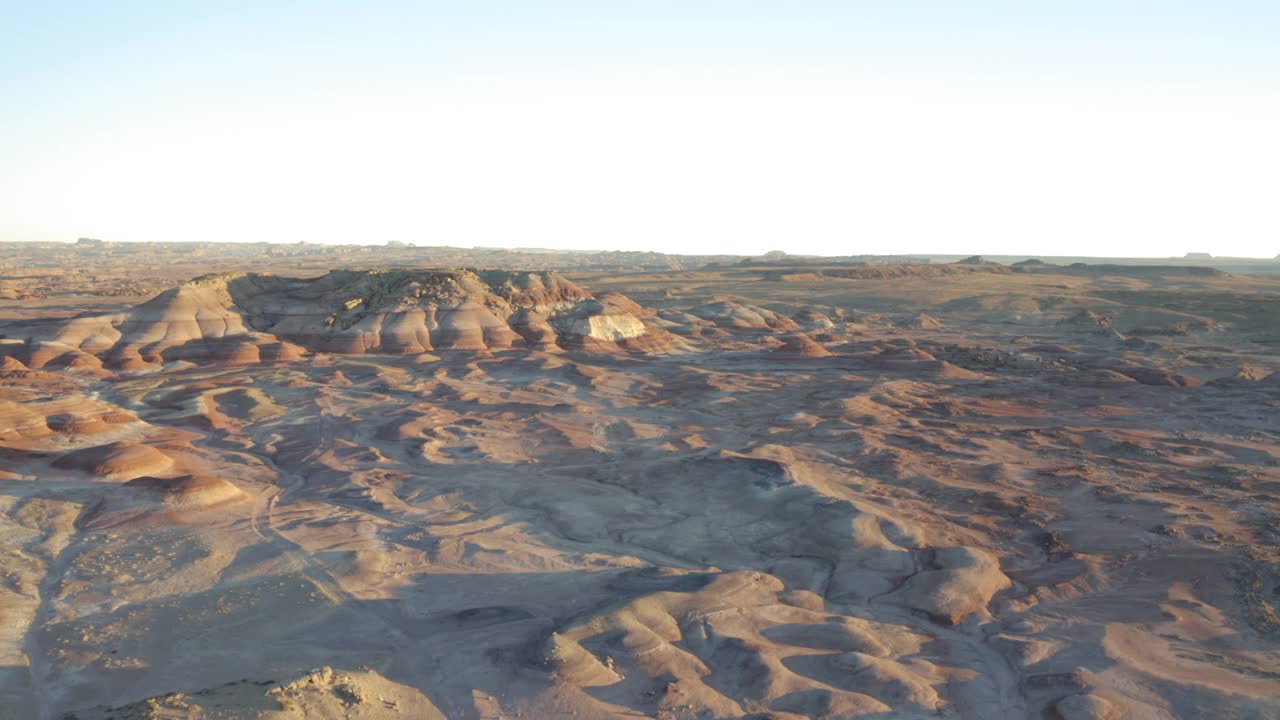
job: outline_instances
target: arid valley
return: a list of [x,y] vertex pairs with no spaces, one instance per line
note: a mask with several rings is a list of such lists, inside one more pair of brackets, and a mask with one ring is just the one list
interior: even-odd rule
[[638,254],[505,253],[406,247],[325,252],[304,247],[117,247],[90,241],[78,245],[9,245],[0,259],[0,718],[7,720],[207,719],[888,718],[1058,719],[1280,718],[1280,260],[1223,269],[1188,261],[1134,264],[1095,260],[700,258]]

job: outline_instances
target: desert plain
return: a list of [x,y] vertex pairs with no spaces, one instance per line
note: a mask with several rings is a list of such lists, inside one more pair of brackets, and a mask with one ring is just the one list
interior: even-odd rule
[[493,718],[824,718],[1130,719],[1280,718],[1280,261],[1224,269],[1190,263],[932,261],[504,253],[400,247],[383,251],[119,245],[88,242],[73,246],[10,246],[0,258],[0,716],[3,720]]

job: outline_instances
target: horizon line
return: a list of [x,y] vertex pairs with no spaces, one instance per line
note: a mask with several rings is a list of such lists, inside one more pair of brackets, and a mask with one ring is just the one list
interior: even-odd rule
[[867,252],[836,255],[796,253],[775,250],[759,253],[676,253],[638,248],[632,249],[583,249],[542,246],[460,245],[426,245],[411,241],[388,240],[373,242],[348,242],[342,243],[306,241],[212,240],[112,240],[88,237],[81,237],[74,240],[16,240],[0,239],[0,243],[37,245],[46,244],[75,246],[83,241],[107,244],[204,245],[238,245],[358,247],[401,249],[428,249],[534,251],[583,254],[618,253],[648,253],[676,257],[724,257],[757,258],[780,252],[782,257],[805,258],[883,257],[954,257],[958,258],[981,257],[1130,259],[1139,260],[1250,260],[1271,261],[1280,260],[1280,253],[1273,256],[1217,255],[1201,251],[1187,251],[1181,255],[1069,255],[1034,253],[978,252],[965,253],[917,251],[886,253]]

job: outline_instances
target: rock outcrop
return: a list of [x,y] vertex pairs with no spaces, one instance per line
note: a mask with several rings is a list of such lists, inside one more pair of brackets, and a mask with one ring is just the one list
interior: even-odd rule
[[819,358],[833,356],[832,352],[807,334],[796,333],[782,337],[782,343],[774,352],[793,356]]
[[717,327],[735,329],[757,329],[794,330],[799,328],[796,322],[785,316],[758,306],[730,301],[719,301],[706,304],[690,309],[689,313],[698,318],[714,323]]
[[171,478],[144,476],[125,482],[124,486],[135,493],[134,500],[142,504],[171,509],[194,509],[211,507],[245,499],[246,495],[233,482],[217,477],[185,475]]
[[81,470],[103,479],[118,479],[129,480],[140,476],[165,472],[173,466],[173,460],[162,451],[150,446],[125,442],[115,443],[82,449],[65,454],[53,462],[53,466],[62,469]]
[[900,588],[888,597],[888,601],[923,612],[939,622],[950,625],[956,624],[973,614],[984,611],[993,596],[1011,585],[1010,580],[1001,572],[998,560],[990,553],[981,549],[965,547],[950,547],[936,550],[932,558],[932,567],[914,575]]
[[652,351],[671,348],[670,335],[642,319],[643,309],[615,292],[599,298],[553,273],[456,270],[439,271],[397,270],[389,271],[334,271],[313,280],[247,273],[206,276],[187,282],[123,313],[71,319],[51,332],[34,332],[22,343],[7,343],[4,351],[32,368],[58,362],[101,363],[116,370],[174,361],[248,363],[287,361],[307,352],[416,354],[438,350],[496,350],[520,346],[614,351],[621,349]]
[[929,330],[930,329],[940,329],[944,327],[944,323],[937,318],[927,313],[921,312],[902,322],[900,326],[905,328]]

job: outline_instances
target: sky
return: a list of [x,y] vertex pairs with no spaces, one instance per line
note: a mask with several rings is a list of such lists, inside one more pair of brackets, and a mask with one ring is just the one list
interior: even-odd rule
[[975,253],[1033,255],[1166,256],[1195,252],[1268,258],[1280,253],[1280,2],[1271,1],[923,0],[710,0],[246,2],[0,0],[0,240],[245,241],[528,247],[751,254],[775,250],[807,254]]

